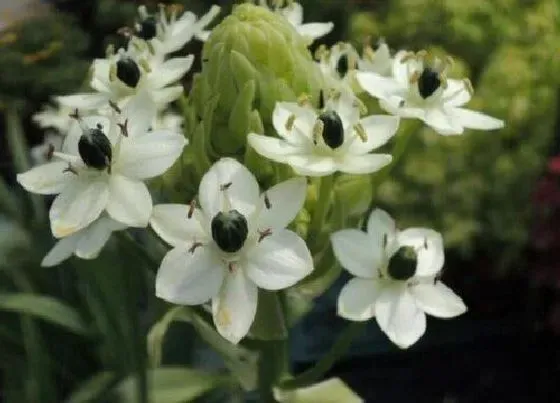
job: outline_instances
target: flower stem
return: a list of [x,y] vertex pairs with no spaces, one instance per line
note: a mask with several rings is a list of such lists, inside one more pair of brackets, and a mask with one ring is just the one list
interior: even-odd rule
[[273,387],[277,385],[289,372],[288,351],[288,344],[287,340],[268,340],[258,342],[258,348],[260,353],[258,366],[259,370],[258,377],[259,402],[275,402],[273,391]]
[[325,220],[330,204],[334,182],[334,175],[320,177],[319,184],[318,197],[309,230],[309,234],[308,239],[315,239],[320,232],[321,227]]
[[322,357],[313,367],[293,378],[280,383],[280,388],[288,390],[295,389],[308,386],[319,381],[326,372],[329,371],[338,359],[343,356],[351,345],[356,336],[365,328],[365,322],[351,322],[339,335],[337,339],[327,354]]

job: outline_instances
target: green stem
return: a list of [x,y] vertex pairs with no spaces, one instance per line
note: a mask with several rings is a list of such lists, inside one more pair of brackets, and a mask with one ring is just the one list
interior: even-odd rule
[[318,197],[309,230],[309,234],[308,238],[311,239],[315,238],[320,232],[321,227],[325,220],[330,204],[332,193],[332,188],[334,184],[334,175],[328,175],[320,178],[319,182]]
[[283,377],[287,376],[289,372],[288,353],[289,352],[287,340],[269,340],[258,342],[259,354],[260,352],[258,368],[259,369],[258,378],[259,402],[276,402],[273,393],[273,387],[279,383]]
[[345,354],[351,345],[356,336],[365,328],[365,322],[351,322],[340,334],[328,353],[319,360],[313,367],[293,378],[285,381],[280,384],[280,387],[287,390],[305,387],[313,384],[320,380],[326,372],[330,370],[337,360]]

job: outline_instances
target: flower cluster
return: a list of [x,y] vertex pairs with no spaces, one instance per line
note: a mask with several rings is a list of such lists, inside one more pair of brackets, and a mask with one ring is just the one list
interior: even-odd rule
[[[376,50],[366,44],[361,56],[350,44],[339,43],[330,48],[319,46],[314,63],[305,45],[331,31],[332,23],[303,23],[302,6],[295,2],[275,2],[271,10],[264,0],[259,5],[240,4],[218,29],[252,33],[246,26],[237,31],[236,25],[249,21],[263,31],[267,29],[252,13],[260,13],[273,22],[278,19],[279,33],[288,26],[291,34],[279,39],[277,33],[255,39],[256,43],[233,49],[234,37],[215,43],[206,27],[220,11],[215,5],[199,21],[194,14],[163,7],[154,15],[141,6],[135,27],[121,30],[128,40],[125,49],[109,49],[105,58],[94,60],[89,83],[94,92],[55,97],[63,114],[43,113],[36,118],[43,125],[51,125],[66,136],[62,147],[43,147],[47,162],[17,176],[20,184],[31,192],[56,195],[49,212],[52,233],[59,241],[42,262],[46,266],[56,265],[73,254],[86,260],[96,257],[113,232],[132,227],[143,228],[148,226],[171,247],[161,262],[156,279],[156,296],[174,304],[189,305],[208,304],[218,333],[234,344],[248,335],[256,315],[260,290],[276,291],[299,285],[310,275],[317,276],[336,265],[325,251],[330,247],[338,263],[355,277],[343,288],[338,301],[338,315],[355,322],[375,318],[382,331],[401,349],[413,345],[426,330],[426,314],[442,318],[456,317],[467,310],[461,299],[439,280],[444,263],[443,236],[429,228],[399,229],[387,213],[376,208],[360,220],[367,224],[367,233],[356,228],[360,221],[350,217],[354,207],[332,193],[342,175],[366,178],[395,164],[386,146],[391,141],[400,141],[397,134],[401,118],[419,118],[442,135],[461,134],[466,128],[488,130],[503,127],[503,121],[463,108],[474,93],[470,81],[447,78],[450,61],[422,52],[392,51],[383,40]],[[168,57],[193,38],[207,41],[204,52],[212,59],[203,66],[221,87],[232,73],[244,78],[238,98],[225,86],[215,98],[193,99],[205,92],[196,86],[216,86],[197,77],[189,101],[195,107],[214,105],[210,113],[183,113],[200,128],[184,136],[178,129],[181,118],[168,114],[167,106],[183,94],[183,87],[177,83],[192,67],[194,56]],[[185,153],[200,173],[189,204],[167,203],[154,205],[145,181],[165,173]],[[312,88],[311,84],[298,82],[298,71],[282,72],[252,68],[249,60],[261,65],[277,50],[266,41],[278,40],[285,47],[304,45],[297,55],[317,69],[318,92],[290,94],[283,74],[301,87]],[[225,126],[245,118],[261,123],[243,126],[243,152],[233,156],[220,155],[220,128],[207,123],[214,119]],[[274,80],[278,96],[266,116],[255,115],[257,83],[263,100],[269,95],[266,85]],[[379,99],[380,107],[390,114],[370,115],[360,97],[368,94]],[[265,52],[266,56],[247,57],[242,53]],[[208,130],[212,131],[213,144],[205,145]],[[260,167],[274,172],[263,180]],[[293,224],[302,215],[311,219]],[[290,35],[300,35],[297,45]]]

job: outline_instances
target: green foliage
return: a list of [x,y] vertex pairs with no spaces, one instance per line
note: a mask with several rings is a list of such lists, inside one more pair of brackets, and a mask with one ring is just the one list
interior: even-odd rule
[[505,120],[506,128],[496,132],[468,132],[462,137],[443,137],[426,128],[419,129],[407,148],[406,154],[389,178],[376,189],[379,204],[387,206],[404,226],[415,225],[432,226],[442,231],[447,246],[465,257],[472,257],[475,251],[490,253],[494,257],[497,270],[511,267],[512,259],[526,243],[530,216],[530,195],[536,179],[541,171],[554,135],[557,114],[560,60],[555,56],[560,43],[559,12],[554,0],[517,1],[509,0],[491,1],[477,0],[468,2],[419,0],[399,0],[380,5],[377,10],[357,13],[352,17],[351,34],[357,44],[365,34],[388,39],[390,47],[417,50],[435,45],[442,47],[461,63],[469,66],[476,95],[468,106]]

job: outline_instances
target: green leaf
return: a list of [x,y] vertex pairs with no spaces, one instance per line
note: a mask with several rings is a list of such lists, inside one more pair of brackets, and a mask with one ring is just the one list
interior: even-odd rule
[[[230,378],[225,376],[216,375],[197,370],[185,368],[173,368],[172,367],[155,369],[148,372],[148,378],[150,394],[150,401],[156,403],[182,403],[191,401],[201,396],[214,389],[228,385]],[[130,377],[120,383],[116,389],[120,396],[122,403],[137,403],[137,393],[136,378]]]
[[174,306],[157,322],[152,327],[149,332],[147,337],[148,353],[149,362],[152,367],[156,367],[161,364],[162,348],[163,342],[168,329],[172,322],[184,318],[188,315],[188,308],[183,306]]
[[108,392],[108,389],[114,384],[116,377],[114,373],[110,372],[102,372],[95,375],[80,385],[70,396],[64,403],[91,403],[96,401]]
[[276,400],[282,403],[313,403],[317,402],[328,403],[359,403],[364,401],[347,386],[343,381],[338,378],[332,378],[311,386],[291,391],[284,391],[276,388],[274,392]]
[[37,317],[46,321],[60,326],[74,333],[81,335],[88,335],[89,331],[86,324],[78,313],[78,312],[57,299],[47,296],[35,294],[15,293],[13,294],[0,294],[0,309],[29,315]]

